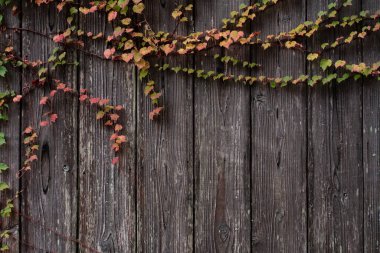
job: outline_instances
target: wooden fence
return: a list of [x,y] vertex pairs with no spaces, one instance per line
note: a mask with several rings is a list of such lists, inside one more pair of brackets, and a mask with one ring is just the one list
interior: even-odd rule
[[[107,61],[72,51],[68,58],[80,60],[80,67],[68,66],[52,73],[75,88],[88,88],[95,95],[109,98],[115,103],[124,105],[127,109],[123,116],[128,138],[127,150],[121,157],[120,166],[112,166],[108,131],[94,116],[95,112],[69,96],[60,95],[53,105],[60,118],[55,125],[38,129],[41,147],[38,161],[31,172],[18,181],[15,175],[24,159],[21,130],[30,125],[37,126],[44,109],[39,104],[39,99],[49,92],[49,87],[36,90],[24,100],[21,106],[12,105],[9,123],[0,126],[7,136],[7,146],[1,149],[0,160],[10,165],[11,171],[0,178],[11,183],[12,191],[23,190],[16,208],[18,216],[2,225],[12,230],[11,252],[292,252],[380,252],[380,82],[361,80],[312,88],[303,85],[278,89],[261,86],[249,87],[244,85],[204,81],[188,76],[165,73],[153,74],[163,92],[164,111],[157,121],[149,121],[150,102],[145,98],[133,65]],[[327,9],[328,0],[285,0],[259,17],[251,28],[266,34],[290,30],[303,21],[315,19],[319,11]],[[245,48],[221,53],[261,63],[266,74],[279,76],[318,72],[317,68],[308,63],[303,54],[278,48],[263,50]],[[21,2],[20,15],[4,17],[9,24],[51,35],[66,28],[64,11],[58,15],[53,7],[36,8],[27,0]],[[194,0],[194,15],[190,26],[180,28],[180,33],[205,30],[220,25],[220,20],[249,0]],[[13,40],[16,49],[24,58],[45,60],[56,44],[28,30],[17,33],[1,33],[1,42]],[[367,40],[330,52],[335,59],[343,58],[350,62],[374,62],[379,60],[380,37],[373,35]],[[146,0],[148,19],[156,30],[172,31],[175,27],[170,15],[177,1],[165,0]],[[235,67],[215,66],[211,56],[195,56],[186,58],[161,59],[160,63],[236,72]],[[112,29],[105,17],[97,14],[77,21],[84,31],[108,33]],[[380,10],[380,2],[376,0],[354,0],[352,7],[344,11],[345,15],[357,13],[363,9]],[[26,70],[22,75],[14,72],[3,82],[19,92],[31,77]],[[340,31],[323,33],[308,44],[308,49],[316,48],[320,42],[336,38]],[[90,51],[102,54],[104,45],[91,43]]]

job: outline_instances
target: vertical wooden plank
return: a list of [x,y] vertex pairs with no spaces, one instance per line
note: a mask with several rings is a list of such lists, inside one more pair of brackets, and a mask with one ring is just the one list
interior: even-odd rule
[[[308,155],[309,159],[308,166],[308,215],[309,219],[308,240],[310,252],[363,252],[363,173],[362,156],[362,87],[360,82],[349,81],[341,84],[335,83],[312,88],[309,93],[308,116]],[[324,57],[331,57],[335,59],[343,59],[351,63],[361,62],[361,49],[360,44],[356,43],[351,46],[345,46],[332,52]],[[308,19],[315,19],[319,10],[326,10],[328,3],[333,1],[319,0],[321,1],[308,1]],[[328,32],[310,43],[310,50],[317,49],[323,41],[331,40],[345,33],[336,29],[333,33]],[[350,8],[344,10],[340,15],[341,17],[356,14],[360,11],[360,0],[355,0]],[[309,75],[319,74],[318,62],[314,65],[309,64]]]
[[[71,95],[57,94],[52,105],[53,112],[57,113],[59,118],[55,124],[43,128],[38,126],[43,114],[51,109],[46,106],[41,106],[39,102],[40,98],[49,94],[52,83],[52,77],[69,84],[75,89],[77,85],[77,70],[71,64],[53,71],[49,70],[49,78],[44,88],[37,88],[26,95],[22,107],[22,128],[29,126],[36,127],[39,138],[40,149],[38,155],[39,159],[30,172],[22,178],[22,213],[31,217],[40,223],[29,223],[28,219],[22,218],[21,239],[24,243],[21,252],[31,252],[25,244],[30,244],[47,251],[60,252],[75,252],[76,244],[57,236],[43,227],[48,227],[67,236],[76,238],[77,201],[77,99]],[[49,35],[54,34],[67,28],[66,19],[67,11],[58,14],[55,4],[37,6],[29,1],[22,1],[22,27],[26,29]],[[50,40],[34,33],[23,31],[22,36],[22,56],[30,60],[38,60],[47,61],[49,55],[57,45]],[[35,75],[31,76],[30,71],[26,69],[23,80],[23,85],[30,85]],[[76,54],[68,53],[68,63],[76,60]]]
[[[307,142],[306,137],[306,86],[296,86],[273,89],[269,87],[254,87],[252,100],[252,214],[253,225],[252,240],[254,252],[305,252],[307,247],[306,206],[306,157],[307,151],[306,146]],[[264,51],[260,48],[257,49],[257,62],[263,65],[259,74],[274,77],[281,77],[289,75],[296,77],[305,73],[305,59],[302,53],[274,47]],[[306,1],[291,0],[282,2],[275,7],[267,11],[263,17],[259,19],[255,27],[262,32],[262,37],[268,34],[277,34],[284,31],[289,31],[305,20]]]
[[[11,199],[15,197],[16,193],[19,189],[19,180],[15,177],[20,167],[20,121],[21,109],[19,105],[11,104],[8,114],[9,120],[0,124],[0,132],[4,132],[7,144],[0,148],[0,162],[7,164],[9,166],[9,170],[0,174],[0,182],[6,182],[11,188],[5,192],[1,192],[0,199],[1,204],[0,209],[3,208],[6,203],[7,199]],[[19,244],[17,240],[19,240],[19,217],[13,214],[11,219],[2,219],[0,226],[0,232],[6,229],[11,231],[11,236],[13,240],[3,240],[9,247],[9,252],[17,252],[19,248]],[[5,78],[0,78],[0,91],[13,90],[19,93],[21,90],[21,76],[19,71],[9,67]],[[21,38],[20,34],[13,31],[1,32],[0,40],[1,46],[1,50],[3,53],[6,46],[13,46],[15,54],[20,55],[21,49]],[[21,23],[20,15],[12,15],[11,6],[4,11],[3,23],[9,27],[20,27]],[[18,207],[18,198],[14,202],[16,210]]]
[[[363,147],[364,181],[364,242],[364,252],[379,252],[380,250],[380,189],[380,139],[379,135],[380,129],[380,92],[379,81],[373,80],[365,80],[363,86]],[[380,52],[380,36],[377,34],[373,34],[363,42],[363,62],[371,64],[380,60],[379,54]],[[368,10],[373,13],[380,9],[380,1],[362,0],[362,10]]]
[[[249,136],[250,132],[250,89],[242,85],[229,82],[224,83],[195,79],[194,94],[194,114],[195,146],[194,150],[195,188],[195,252],[250,252],[250,167],[249,160],[250,140]],[[217,27],[221,27],[223,18],[229,17],[232,10],[238,10],[241,3],[249,4],[251,1],[211,0],[195,2],[195,27],[197,31],[203,31]],[[226,51],[214,50],[209,56],[201,55],[195,56],[195,63],[196,69],[219,71],[230,74],[238,74],[237,70],[230,65],[214,64],[213,54],[227,54],[242,60],[249,60],[249,48],[242,49],[237,46]]]
[[[80,104],[79,137],[79,189],[80,193],[79,202],[79,238],[100,252],[132,252],[135,247],[135,128],[136,121],[134,111],[136,106],[135,99],[136,94],[135,83],[135,71],[133,66],[120,62],[113,62],[84,54],[80,54],[80,88],[87,89],[91,96],[110,99],[110,103],[114,105],[122,105],[125,109],[120,116],[128,142],[124,145],[118,165],[114,166],[111,162],[114,154],[111,148],[110,137],[113,131],[104,125],[105,121],[96,120],[96,107]],[[102,32],[106,37],[113,32],[112,24],[108,23],[105,12],[80,16],[80,29],[87,32],[91,31],[94,35]],[[85,40],[86,50],[101,56],[106,48],[106,43],[102,41]]]
[[[152,73],[151,77],[157,84],[163,95],[162,102],[165,109],[156,121],[149,120],[148,115],[152,108],[149,98],[144,97],[143,84],[139,84],[138,111],[139,116],[138,129],[138,193],[137,197],[139,222],[138,227],[138,252],[193,252],[193,116],[192,101],[193,97],[192,78],[172,73]],[[154,31],[172,32],[176,26],[171,14],[176,6],[176,1],[162,0],[160,1],[146,1],[146,11],[148,21]],[[160,65],[166,63],[175,66],[192,67],[192,57],[176,57],[159,61]],[[187,34],[193,31],[191,23],[185,26],[181,25],[178,30],[178,34]],[[181,1],[181,4],[190,4],[192,1]]]

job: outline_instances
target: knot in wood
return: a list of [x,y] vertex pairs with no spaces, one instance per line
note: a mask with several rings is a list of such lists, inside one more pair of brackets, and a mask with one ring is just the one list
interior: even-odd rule
[[229,226],[227,224],[223,223],[224,224],[219,225],[218,230],[219,236],[222,242],[224,242],[229,238],[230,230]]

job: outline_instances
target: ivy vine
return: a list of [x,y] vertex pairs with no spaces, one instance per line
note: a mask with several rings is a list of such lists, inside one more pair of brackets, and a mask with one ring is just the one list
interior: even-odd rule
[[[316,20],[303,22],[289,31],[269,35],[262,37],[259,31],[247,33],[246,28],[263,12],[276,6],[280,0],[265,0],[251,5],[241,4],[238,10],[230,12],[230,16],[221,20],[221,27],[183,35],[177,33],[179,26],[191,22],[193,4],[179,5],[171,13],[175,26],[174,31],[154,31],[145,16],[145,6],[142,0],[121,0],[93,1],[86,4],[72,0],[33,0],[36,5],[54,5],[59,13],[67,9],[66,28],[53,36],[24,28],[8,26],[4,21],[5,9],[11,9],[17,14],[18,5],[10,0],[0,0],[0,33],[21,31],[35,34],[56,44],[46,62],[39,60],[29,60],[18,55],[10,41],[3,44],[0,53],[0,78],[5,77],[10,69],[29,71],[33,79],[23,87],[22,95],[8,89],[0,94],[0,121],[8,121],[8,108],[11,103],[19,103],[27,96],[31,95],[30,91],[44,87],[48,84],[51,89],[49,95],[40,98],[40,105],[50,109],[42,117],[38,126],[29,126],[23,131],[25,150],[25,160],[16,176],[21,177],[32,169],[32,165],[37,159],[38,142],[37,128],[52,125],[59,119],[59,115],[52,110],[51,105],[57,93],[74,96],[82,103],[96,108],[95,119],[103,121],[106,127],[112,128],[111,147],[115,154],[111,164],[117,164],[123,144],[127,141],[120,118],[120,112],[124,110],[123,106],[113,104],[109,99],[93,96],[90,90],[84,89],[74,90],[71,85],[63,80],[55,79],[49,71],[68,65],[79,65],[78,61],[69,62],[66,55],[70,51],[78,51],[90,57],[133,64],[139,71],[139,78],[144,86],[144,93],[153,105],[153,110],[148,114],[151,121],[159,116],[164,107],[160,100],[162,95],[151,75],[152,71],[173,72],[177,74],[191,75],[195,78],[210,80],[231,81],[248,85],[268,85],[273,88],[277,88],[305,83],[312,87],[319,84],[324,85],[334,82],[341,83],[351,78],[355,80],[362,78],[379,78],[380,61],[372,63],[347,62],[343,59],[333,60],[329,58],[327,52],[364,39],[380,30],[380,12],[361,11],[355,15],[340,17],[341,10],[351,6],[351,0],[332,3],[327,6],[327,10],[320,11]],[[168,64],[152,64],[156,58],[179,57],[186,55],[202,55],[222,64],[236,66],[253,72],[259,69],[262,74],[263,68],[260,63],[245,61],[230,56],[215,54],[213,48],[231,49],[237,47],[256,47],[261,50],[277,47],[304,54],[307,61],[316,62],[324,75],[277,76],[230,74],[212,69],[197,69],[184,66],[172,66]],[[96,33],[83,30],[75,23],[79,16],[84,18],[95,13],[106,13],[107,21],[113,24],[114,29],[110,34]],[[346,36],[337,37],[333,42],[322,41],[320,48],[310,52],[306,46],[306,41],[322,31],[339,28],[348,30]],[[94,41],[102,41],[106,48],[101,56],[88,50],[88,44]],[[13,207],[13,199],[9,199],[1,209],[0,214],[3,219],[11,215]],[[0,162],[0,173],[6,173],[9,168],[7,164]],[[0,147],[6,144],[6,136],[0,131]],[[5,182],[0,182],[0,191],[8,191],[9,185]],[[9,231],[5,230],[0,233],[0,239],[9,238]],[[6,251],[9,247],[2,243],[0,251]]]

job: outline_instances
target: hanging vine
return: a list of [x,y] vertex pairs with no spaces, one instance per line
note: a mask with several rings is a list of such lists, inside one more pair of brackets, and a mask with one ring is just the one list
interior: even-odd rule
[[[0,121],[8,121],[8,110],[10,103],[20,103],[27,96],[31,96],[31,90],[43,88],[48,85],[51,89],[49,95],[40,98],[39,102],[42,107],[49,109],[41,118],[38,126],[30,126],[23,130],[25,150],[24,162],[17,175],[21,177],[32,169],[32,164],[37,160],[38,138],[36,129],[53,124],[59,119],[59,115],[53,111],[52,104],[57,93],[76,97],[82,104],[96,108],[95,118],[113,130],[110,146],[115,155],[111,162],[117,165],[122,147],[126,140],[123,126],[120,122],[120,112],[124,110],[123,106],[114,104],[109,99],[93,96],[88,89],[74,90],[70,84],[63,80],[53,79],[51,71],[67,65],[78,65],[78,62],[69,62],[66,56],[69,51],[77,51],[87,56],[112,61],[121,61],[135,66],[139,72],[139,78],[144,86],[144,93],[154,106],[148,117],[152,120],[159,116],[165,106],[159,101],[162,95],[151,75],[153,71],[173,72],[177,74],[191,75],[195,78],[210,80],[231,81],[248,85],[268,85],[273,88],[305,83],[310,86],[323,85],[333,82],[341,83],[351,78],[355,80],[362,78],[379,78],[380,62],[369,63],[347,62],[343,59],[335,60],[328,58],[328,51],[349,45],[358,40],[363,40],[380,30],[380,12],[362,11],[353,16],[340,17],[339,12],[351,5],[351,0],[328,4],[327,10],[319,12],[316,20],[303,22],[289,31],[268,35],[262,38],[260,31],[246,32],[251,22],[263,12],[276,6],[280,0],[265,0],[251,5],[241,4],[239,10],[231,11],[230,16],[221,20],[221,27],[183,35],[178,34],[179,25],[192,21],[193,4],[178,5],[171,14],[175,27],[173,31],[154,31],[145,16],[145,6],[142,0],[119,0],[95,1],[85,4],[71,0],[33,0],[36,5],[55,5],[58,13],[67,8],[66,28],[57,34],[46,34],[20,27],[11,27],[3,22],[6,9],[10,9],[17,15],[18,6],[10,0],[0,0],[0,32],[22,32],[35,34],[43,39],[50,40],[56,44],[47,61],[26,59],[16,53],[10,41],[1,44],[0,59],[0,78],[6,77],[10,68],[30,72],[32,78],[23,88],[22,95],[8,89],[0,93]],[[238,47],[256,47],[261,50],[276,47],[304,54],[306,61],[317,62],[324,75],[278,76],[231,74],[212,69],[196,69],[183,66],[172,66],[168,64],[154,64],[156,58],[179,57],[186,55],[202,55],[222,64],[235,66],[255,72],[266,73],[261,64],[213,53],[213,48],[221,48],[228,50]],[[108,22],[113,24],[114,29],[110,34],[96,33],[83,30],[75,23],[80,15],[82,19],[95,13],[105,13]],[[341,36],[332,41],[322,41],[320,48],[310,52],[306,46],[307,40],[313,37],[320,32],[338,27],[348,31],[346,36]],[[106,48],[102,55],[89,51],[89,43],[100,40]],[[13,207],[13,199],[9,199],[1,209],[0,214],[2,218],[10,217]],[[0,162],[0,173],[6,173],[9,168],[7,164]],[[0,182],[0,191],[7,191],[10,186],[5,182]],[[6,136],[0,132],[0,147],[6,144]],[[0,239],[9,238],[9,231],[5,230],[0,235]],[[9,246],[2,244],[0,251],[6,251]]]

